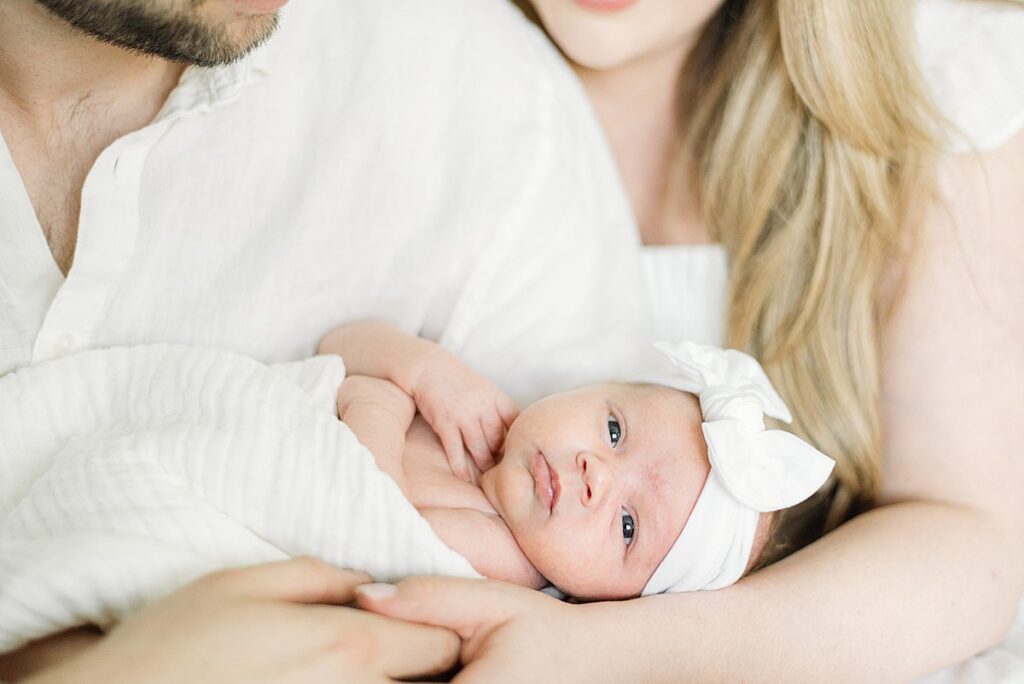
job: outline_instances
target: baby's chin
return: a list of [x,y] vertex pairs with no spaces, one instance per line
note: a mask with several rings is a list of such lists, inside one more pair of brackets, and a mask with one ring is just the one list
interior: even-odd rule
[[556,583],[555,586],[575,602],[582,603],[625,600],[637,598],[641,595],[639,592],[624,589],[618,590],[593,590],[569,591],[560,587]]
[[496,490],[496,479],[498,476],[498,471],[499,465],[495,465],[486,471],[482,472],[477,478],[476,483],[492,507],[501,514],[498,506]]
[[564,571],[546,572],[544,568],[534,563],[538,571],[553,585],[560,591],[578,602],[593,602],[611,600],[625,600],[639,597],[641,591],[632,586],[628,586],[624,578],[621,582],[602,580],[588,580],[577,577],[566,576]]

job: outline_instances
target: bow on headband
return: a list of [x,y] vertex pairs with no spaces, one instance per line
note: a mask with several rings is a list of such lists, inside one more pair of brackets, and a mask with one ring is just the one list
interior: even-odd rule
[[674,343],[658,342],[654,346],[671,360],[678,374],[657,379],[657,383],[695,394],[699,398],[704,421],[702,426],[711,466],[709,476],[682,532],[643,590],[643,595],[673,591],[690,591],[722,588],[740,579],[748,564],[760,513],[792,506],[810,497],[827,479],[835,462],[793,434],[781,430],[765,430],[764,415],[790,423],[793,418],[756,360],[740,352],[685,342]]

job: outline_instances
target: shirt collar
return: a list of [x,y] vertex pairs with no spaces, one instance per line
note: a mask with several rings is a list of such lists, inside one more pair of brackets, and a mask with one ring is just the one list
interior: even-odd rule
[[176,117],[195,112],[203,112],[218,108],[237,100],[246,88],[263,79],[270,71],[270,57],[269,50],[275,39],[272,35],[269,39],[238,60],[222,66],[210,67],[190,66],[185,69],[177,85],[168,97],[163,108],[156,118],[157,121],[171,117]]

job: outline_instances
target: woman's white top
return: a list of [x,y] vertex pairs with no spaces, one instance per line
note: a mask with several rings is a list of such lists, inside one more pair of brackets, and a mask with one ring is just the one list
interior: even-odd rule
[[1024,126],[1024,3],[1019,0],[919,0],[916,21],[920,66],[942,113],[960,132],[950,137],[950,149],[955,152],[993,149],[1006,142]]
[[[919,0],[916,24],[921,68],[943,115],[958,129],[948,138],[951,153],[969,150],[985,151],[999,146],[1024,127],[1024,3],[976,0]],[[653,311],[655,334],[660,339],[673,340],[688,339],[708,344],[722,345],[725,341],[728,276],[728,257],[720,244],[643,246],[640,259],[647,292]]]
[[657,339],[671,341],[688,340],[722,347],[725,341],[726,325],[728,270],[728,258],[724,248],[717,244],[700,245],[674,245],[644,246],[641,250],[640,261],[647,293],[652,309],[654,333]]

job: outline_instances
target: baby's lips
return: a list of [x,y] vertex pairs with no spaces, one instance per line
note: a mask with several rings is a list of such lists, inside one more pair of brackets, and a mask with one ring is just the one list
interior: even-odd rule
[[[552,468],[548,462],[551,477],[552,495],[551,507],[550,511],[553,515],[560,500],[562,488],[560,481],[560,477],[556,469]],[[545,461],[547,463],[546,458]]]
[[550,516],[554,500],[550,467],[542,454],[538,451],[534,456],[530,471],[535,483],[535,492],[537,497],[544,505],[548,510]]

